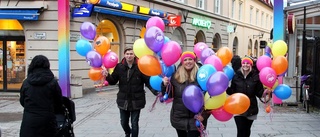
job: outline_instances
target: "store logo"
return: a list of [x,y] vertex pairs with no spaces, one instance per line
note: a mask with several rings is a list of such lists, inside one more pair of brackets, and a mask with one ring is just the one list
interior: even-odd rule
[[119,3],[107,1],[106,5],[107,3],[107,5],[112,7],[119,8],[120,7]]
[[181,26],[181,16],[175,15],[169,15],[168,18],[169,22],[168,26],[175,27]]
[[206,20],[195,18],[193,18],[192,25],[202,27],[209,29],[210,29],[211,25],[211,21],[210,20]]
[[160,15],[160,12],[155,11],[151,10],[151,14],[156,15]]

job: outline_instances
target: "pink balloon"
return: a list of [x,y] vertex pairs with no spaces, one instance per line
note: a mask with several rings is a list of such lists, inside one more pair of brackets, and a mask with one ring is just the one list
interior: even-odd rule
[[159,28],[163,31],[165,30],[165,26],[164,21],[159,17],[155,16],[150,18],[149,18],[146,24],[146,29],[151,28],[149,27],[155,26]]
[[170,66],[176,63],[179,59],[181,54],[182,54],[182,50],[180,45],[176,42],[174,41],[170,41],[164,45],[161,51],[161,55],[162,59],[166,66]]
[[211,109],[211,113],[215,119],[216,119],[223,122],[230,120],[233,116],[233,114],[227,112],[222,108],[224,107],[220,107],[220,108],[212,110]]
[[112,68],[116,66],[118,62],[118,55],[115,53],[111,51],[109,52],[108,53],[104,55],[103,60],[103,65],[107,68]]
[[264,68],[267,67],[271,67],[272,60],[269,56],[264,55],[260,56],[257,60],[256,65],[259,71],[260,71]]
[[108,81],[104,81],[104,86],[108,86],[109,85]]
[[204,62],[204,64],[210,64],[215,67],[217,71],[223,71],[223,67],[222,62],[220,58],[214,55],[212,55],[208,57],[207,58]]
[[197,57],[200,58],[201,56],[201,51],[205,49],[206,48],[208,48],[208,45],[203,42],[198,42],[198,43],[194,45],[194,51]]
[[272,88],[276,81],[277,77],[276,73],[273,69],[269,67],[266,67],[262,69],[259,74],[259,78],[263,85],[264,84],[266,86],[270,88]]

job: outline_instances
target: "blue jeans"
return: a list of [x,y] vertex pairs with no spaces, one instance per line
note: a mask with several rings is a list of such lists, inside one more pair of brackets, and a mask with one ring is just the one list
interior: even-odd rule
[[[132,136],[133,137],[138,137],[139,129],[139,123],[138,125],[140,114],[140,110],[128,111],[120,109],[120,115],[121,125],[122,127],[125,132],[125,134],[130,134],[131,132]],[[129,119],[131,115],[131,123],[132,129],[130,128],[129,123]]]

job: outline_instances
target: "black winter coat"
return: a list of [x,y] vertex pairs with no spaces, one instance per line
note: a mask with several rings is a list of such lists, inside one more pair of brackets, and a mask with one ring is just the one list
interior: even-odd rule
[[55,113],[62,113],[62,96],[61,89],[58,83],[54,78],[53,73],[48,69],[35,69],[32,73],[28,75],[27,79],[24,80],[22,86],[20,90],[20,103],[24,108],[23,117],[21,125],[20,133],[20,137],[54,137],[57,127]]
[[[171,107],[170,118],[171,124],[175,129],[187,131],[196,131],[197,129],[196,125],[195,124],[195,118],[194,120],[195,113],[194,113],[187,108],[184,104],[182,99],[182,95],[185,88],[190,85],[197,85],[198,87],[198,83],[196,81],[191,83],[187,82],[181,83],[183,84],[178,83],[176,79],[174,79],[174,75],[176,74],[173,74],[171,78],[170,82],[172,85],[172,90],[170,95],[168,96],[171,98],[173,98],[172,109]],[[207,124],[207,120],[211,114],[205,111],[202,114],[204,121],[201,122],[204,124],[205,128]],[[162,88],[161,90],[164,95],[165,90],[166,92],[166,87],[165,87],[162,82]]]
[[264,90],[262,83],[260,82],[259,75],[257,71],[253,70],[248,74],[246,78],[244,76],[241,71],[241,69],[239,69],[235,74],[232,80],[231,85],[232,86],[227,89],[227,94],[230,95],[234,93],[243,93],[249,97],[250,101],[250,106],[248,110],[244,113],[240,115],[245,116],[250,116],[258,114],[258,109],[257,98],[255,97],[261,98],[263,94]]
[[114,85],[118,83],[119,81],[119,91],[117,94],[117,102],[118,108],[129,111],[138,110],[144,108],[146,103],[145,93],[144,86],[145,85],[150,89],[152,93],[156,95],[157,91],[153,90],[150,85],[149,82],[150,77],[143,74],[139,69],[137,64],[137,60],[135,57],[135,60],[130,69],[125,59],[124,57],[121,62],[117,64],[112,74],[107,76],[106,79],[109,83],[110,85]]

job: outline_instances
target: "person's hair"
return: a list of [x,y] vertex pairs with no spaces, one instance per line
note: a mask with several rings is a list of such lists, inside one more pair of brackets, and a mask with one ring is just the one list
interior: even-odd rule
[[31,62],[28,68],[28,74],[33,72],[33,70],[37,68],[50,69],[50,63],[47,57],[43,55],[38,55],[34,57]]
[[186,69],[185,69],[183,65],[180,65],[177,70],[174,76],[174,77],[177,81],[178,83],[182,83],[186,81],[192,82],[196,81],[196,75],[199,68],[197,64],[195,62],[194,66],[190,72],[189,74]]
[[237,55],[234,55],[231,61],[233,70],[236,71],[240,69],[241,67],[241,57]]
[[126,47],[125,47],[124,51],[124,55],[127,51],[132,50],[134,49],[130,46]]

